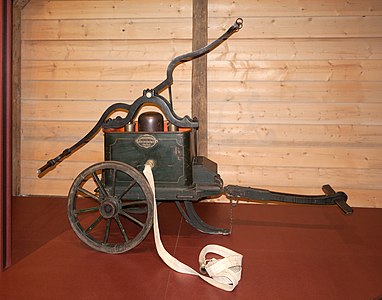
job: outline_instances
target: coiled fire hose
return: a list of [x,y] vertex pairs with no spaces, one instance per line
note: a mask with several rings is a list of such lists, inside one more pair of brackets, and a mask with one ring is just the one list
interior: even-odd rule
[[[155,243],[158,254],[167,265],[176,272],[198,276],[209,284],[226,291],[233,291],[238,284],[241,278],[242,266],[242,255],[223,246],[210,244],[204,247],[199,254],[199,261],[200,269],[206,272],[208,276],[203,275],[178,260],[169,253],[167,252],[162,243],[160,236],[158,221],[157,208],[155,198],[155,188],[154,177],[152,171],[153,163],[149,161],[145,165],[143,173],[150,185],[154,196],[154,213],[153,222]],[[207,259],[206,257],[208,253],[215,254],[224,258],[216,259],[217,258]]]

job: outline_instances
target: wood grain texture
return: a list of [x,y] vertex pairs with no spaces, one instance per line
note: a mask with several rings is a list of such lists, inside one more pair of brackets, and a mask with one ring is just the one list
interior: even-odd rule
[[[382,76],[382,60],[351,60],[315,61],[310,61],[209,61],[208,68],[208,76],[211,81],[334,81],[378,81]],[[164,78],[167,63],[163,61],[140,62],[132,61],[24,61],[22,69],[22,75],[25,80],[136,80],[148,80],[160,82],[161,77]],[[175,78],[179,80],[187,80],[191,78],[191,69],[189,64],[182,64],[175,71]]]
[[13,4],[12,19],[12,121],[13,125],[12,132],[12,157],[13,161],[12,166],[12,195],[17,195],[20,193],[21,169],[20,161],[21,145],[21,52],[22,48],[21,31],[21,20],[22,8],[30,1],[17,1]]
[[152,18],[153,15],[159,18],[171,18],[178,17],[191,18],[192,14],[192,8],[189,0],[177,0],[166,3],[166,2],[161,3],[155,0],[144,0],[146,1],[134,0],[100,1],[80,1],[76,0],[64,1],[39,0],[29,6],[24,10],[23,19],[34,20],[65,19],[97,19],[142,18]]
[[[304,124],[308,125],[329,124],[346,124],[350,125],[355,123],[365,125],[382,125],[382,103],[316,103],[313,108],[311,103],[301,103],[233,102],[213,102],[209,104],[209,119],[211,123],[217,123],[221,124],[234,122],[238,124]],[[34,100],[32,101],[24,100],[23,105],[22,118],[25,120],[49,120],[51,121],[59,119],[67,121],[81,120],[86,121],[96,121],[107,108],[115,102],[111,101],[77,101],[75,110],[73,110],[73,101],[58,101]],[[179,102],[177,106],[179,113],[186,114],[189,106],[186,102]],[[122,115],[127,114],[122,112],[117,114]]]
[[[318,194],[322,184],[330,183],[335,189],[348,192],[350,205],[381,208],[382,142],[382,4],[379,0],[350,1],[340,0],[309,1],[281,0],[257,1],[243,0],[208,0],[208,37],[210,42],[220,35],[240,16],[244,19],[244,28],[207,57],[208,141],[208,157],[216,161],[225,184],[238,184],[265,188],[278,191]],[[154,87],[164,79],[167,66],[171,59],[192,49],[192,2],[183,0],[161,3],[153,0],[99,1],[54,0],[50,1],[31,1],[22,11],[21,110],[21,193],[65,195],[76,175],[91,164],[103,159],[103,138],[101,134],[42,179],[37,179],[35,169],[81,138],[92,126],[107,106],[117,102],[131,102],[142,94],[142,89]],[[191,83],[192,69],[191,64],[184,64],[175,69],[173,91],[174,107],[178,115],[191,114]]]
[[[230,82],[229,87],[225,81],[209,81],[208,86],[208,102],[246,102],[255,97],[257,102],[292,102],[354,103],[358,102],[377,103],[382,102],[382,86],[379,81],[363,82],[326,81],[322,82],[318,81],[304,82],[293,81],[287,82],[276,82],[240,81]],[[158,82],[154,80],[138,81],[103,81],[99,80],[83,81],[68,80],[64,81],[40,80],[36,81],[23,81],[21,93],[24,99],[81,100],[98,100],[131,101],[139,95],[143,89],[155,86]],[[174,106],[183,101],[191,101],[191,82],[175,80],[173,88]]]
[[359,125],[351,124],[347,125],[341,124],[317,124],[313,125],[303,124],[232,124],[228,123],[224,124],[219,123],[217,124],[211,124],[209,132],[209,142],[223,145],[227,144],[250,145],[267,144],[272,145],[276,145],[280,144],[285,147],[291,144],[313,145],[317,146],[338,144],[341,147],[348,147],[354,145],[363,145],[380,149],[382,145],[382,126],[378,125]]
[[[161,19],[156,17],[148,19],[115,19],[111,22],[105,19],[80,20],[76,19],[64,20],[24,20],[22,26],[22,39],[27,40],[101,40],[108,39],[112,40],[147,39],[186,39],[190,37],[190,31],[189,20],[182,18]],[[367,38],[381,37],[382,31],[382,19],[378,16],[351,16],[347,17],[284,17],[280,18],[266,17],[247,17],[244,24],[250,30],[243,30],[238,38],[338,38],[358,37]],[[209,28],[211,38],[216,38],[226,31],[232,24],[232,17],[227,18],[211,18]]]
[[[189,18],[192,14],[192,8],[189,1],[185,0],[177,0],[170,3],[159,3],[155,0],[147,0],[143,2],[138,0],[97,1],[59,0],[39,0],[26,8],[24,14],[24,19],[91,19],[96,18],[103,19],[134,17],[139,18],[150,18],[154,15],[159,17],[168,18],[180,16]],[[337,1],[330,0],[320,1],[301,0],[297,2],[294,0],[286,0],[282,1],[278,0],[256,1],[249,0],[233,1],[209,0],[209,13],[211,17],[234,17],[239,16],[244,17],[275,16],[279,17],[286,16],[339,16],[380,15],[382,11],[382,5],[379,0]]]
[[[192,115],[198,118],[199,126],[197,133],[197,151],[198,155],[208,156],[208,145],[207,141],[208,131],[208,123],[207,80],[207,56],[202,56],[192,61],[192,83],[191,106]],[[204,47],[208,44],[208,0],[193,0],[193,35],[192,50],[195,51]]]
[[[230,41],[221,45],[208,55],[210,60],[237,60],[242,61],[273,60],[315,60],[320,59],[324,60],[345,59],[382,59],[382,42],[380,38],[332,38],[312,39],[306,38],[264,39],[235,39],[235,34]],[[23,45],[24,53],[24,60],[95,60],[140,61],[145,62],[159,60],[168,60],[192,50],[190,40],[178,40],[168,39],[166,40],[132,40],[127,43],[125,40],[110,40],[90,41],[78,40],[24,41]],[[149,51],[154,46],[156,51]]]

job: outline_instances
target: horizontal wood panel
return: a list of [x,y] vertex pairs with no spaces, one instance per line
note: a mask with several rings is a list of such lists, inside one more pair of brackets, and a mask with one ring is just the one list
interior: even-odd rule
[[[154,12],[156,17],[170,18],[179,17],[191,17],[192,13],[192,8],[188,0],[179,0],[166,4],[154,0],[144,1],[133,0],[123,1],[97,1],[96,4],[92,1],[66,1],[37,1],[32,5],[28,5],[24,8],[23,19],[71,19],[76,18],[81,19],[106,18],[150,18]],[[307,0],[299,1],[297,6],[295,0],[289,0],[283,1],[281,6],[279,0],[260,2],[248,0],[244,1],[218,0],[210,0],[208,13],[210,17],[224,17],[228,16],[232,17],[261,16],[330,16],[373,15],[378,15],[382,14],[382,6],[380,1],[376,0],[368,0],[353,2],[343,0],[339,1],[328,0],[319,2]]]
[[[319,59],[323,60],[334,59],[382,59],[382,39],[378,38],[316,39],[234,39],[228,41],[207,55],[209,60],[304,60]],[[23,42],[24,60],[124,60],[147,61],[164,60],[169,61],[177,56],[191,51],[191,40],[131,40],[73,41],[27,41]],[[156,51],[151,51],[154,46]]]
[[[373,103],[369,104],[359,103],[350,104],[344,103],[317,103],[313,106],[309,103],[301,103],[243,102],[227,102],[223,103],[213,102],[209,104],[209,118],[210,122],[219,123],[243,123],[262,124],[260,123],[275,124],[352,124],[375,125],[382,125],[382,103]],[[23,120],[60,120],[73,121],[78,120],[89,121],[93,121],[97,120],[103,111],[112,104],[111,102],[99,101],[82,101],[76,102],[74,110],[72,101],[54,101],[36,100],[30,101],[24,100],[22,116]],[[178,115],[184,115],[188,114],[189,105],[185,103],[182,107],[178,106]],[[121,113],[122,116],[126,114]]]
[[382,169],[368,169],[318,168],[320,167],[312,168],[266,167],[242,166],[237,166],[219,165],[219,172],[225,182],[235,184],[247,186],[252,186],[255,184],[258,186],[268,186],[277,184],[283,186],[299,187],[318,186],[329,183],[333,186],[340,186],[344,188],[355,188],[372,189],[380,185],[380,180],[382,173]]
[[129,39],[191,39],[191,18],[169,19],[152,18],[148,19],[131,19],[123,18],[121,19],[105,20],[101,19],[85,20],[79,20],[75,19],[67,20],[24,20],[22,23],[22,39],[25,40],[110,40],[120,39],[124,40]]
[[[48,143],[55,144],[55,148],[59,143],[62,149],[66,148],[87,134],[92,129],[96,122],[82,121],[71,121],[69,122],[60,120],[50,121],[29,121],[23,120],[22,125],[23,130],[24,144],[34,141],[40,140],[44,145],[48,145]],[[103,133],[101,129],[92,141],[103,142]],[[44,146],[38,146],[34,144],[30,147],[36,147],[36,149],[44,149]],[[102,150],[104,146],[100,145],[98,149]],[[46,150],[51,151],[48,147]]]
[[[223,146],[234,146],[243,147],[250,146],[257,147],[263,145],[282,147],[286,147],[295,145],[306,146],[314,145],[317,147],[334,145],[346,149],[350,147],[378,147],[378,150],[382,145],[382,126],[356,125],[331,125],[267,124],[260,124],[210,123],[209,128],[209,142],[212,147]],[[50,142],[57,152],[67,147],[84,136],[94,125],[95,121],[68,122],[52,120],[53,121],[23,121],[22,126],[23,130],[24,144],[38,141],[40,140],[43,146],[39,147],[33,143],[29,148],[43,149],[50,150],[46,145]],[[102,135],[101,133],[93,140],[102,143]],[[101,145],[98,149],[102,149]]]
[[[208,80],[213,81],[355,81],[378,81],[382,76],[382,60],[343,60],[339,61],[233,61],[208,61]],[[161,61],[154,61],[147,63],[131,61],[127,62],[123,61],[25,61],[22,66],[21,75],[24,80],[148,80],[164,80],[167,62]],[[174,78],[180,80],[191,80],[191,64],[180,64],[174,72]]]
[[285,38],[271,39],[255,38],[253,39],[233,39],[228,41],[212,52],[208,56],[210,60],[302,60],[319,59],[323,60],[328,59],[379,59],[382,55],[382,42],[380,38],[318,38],[314,39],[302,38]]
[[382,103],[382,84],[378,81],[373,82],[345,81],[317,81],[307,82],[309,81],[299,82],[300,81],[281,82],[232,81],[228,85],[227,82],[210,81],[208,84],[208,98],[209,102],[224,102],[228,101],[235,102],[259,101],[312,102],[339,102],[350,103],[354,102],[377,103]]
[[[145,80],[161,82],[165,79],[167,67],[168,63],[164,61],[146,62],[145,63],[132,61],[127,62],[117,61],[25,61],[22,66],[21,75],[24,80],[134,80],[145,81]],[[183,64],[178,66],[174,74],[174,78],[180,80],[191,80],[191,64]]]
[[66,1],[42,1],[40,0],[32,5],[27,5],[24,9],[22,17],[23,20],[32,19],[87,19],[102,18],[106,19],[121,18],[152,18],[153,14],[158,18],[170,18],[185,17],[192,18],[192,13],[191,6],[188,0],[177,0],[166,3],[161,3],[154,0],[148,0],[142,1],[138,0],[110,1],[80,1],[76,0]]
[[20,188],[20,195],[42,195],[63,196],[67,196],[70,188],[74,180],[62,180],[51,178],[47,179],[45,178],[39,179],[41,178],[32,179],[34,178],[23,178]]
[[285,144],[310,144],[314,143],[317,146],[334,144],[343,147],[350,147],[353,145],[359,145],[382,148],[382,126],[374,125],[342,125],[327,125],[319,124],[315,125],[287,124],[238,124],[234,122],[221,124],[220,122],[215,123],[209,122],[209,143],[220,145],[253,145],[266,144],[271,145],[272,143]]
[[[114,102],[96,101],[98,102],[88,101],[82,101],[74,103],[70,101],[31,101],[23,100],[22,120],[45,120],[56,121],[60,120],[67,121],[97,121],[102,114]],[[121,112],[115,114],[118,115],[125,116],[126,113]]]
[[[191,18],[180,18],[162,19],[158,18],[140,19],[123,19],[103,20],[105,19],[81,20],[74,19],[68,20],[23,20],[22,25],[22,40],[83,40],[148,39],[191,39]],[[350,17],[253,17],[245,18],[245,27],[233,38],[305,38],[372,37],[382,37],[382,18],[378,16],[352,16]],[[234,18],[209,18],[209,38],[216,38],[224,32],[234,23]]]
[[[270,61],[238,61],[234,62],[218,61],[210,61],[208,67],[209,79],[213,81],[249,81],[253,80],[270,81],[288,81],[293,80],[310,81],[351,80],[370,81],[379,80],[382,75],[382,60],[366,61],[349,60],[351,61],[290,61],[286,62]],[[65,61],[28,61],[23,64],[22,73],[24,80],[75,80],[155,80],[162,81],[167,67],[167,62],[156,61],[151,63],[110,61],[81,61],[77,62]],[[175,78],[181,80],[190,79],[190,64],[182,64],[175,71]]]
[[20,190],[22,195],[26,194],[31,195],[67,195],[74,180],[80,172],[91,165],[96,162],[75,163],[68,161],[63,162],[57,165],[54,169],[47,173],[44,177],[40,178],[37,177],[37,169],[41,167],[46,161],[24,161],[21,168],[23,181],[22,179]]
[[[317,16],[303,17],[249,17],[245,18],[243,29],[232,38],[248,38],[252,39],[261,38],[334,38],[343,37],[347,38],[356,37],[380,37],[382,32],[382,18],[379,16],[363,16],[346,17],[315,17]],[[209,18],[209,36],[212,37],[218,36],[230,27],[232,23],[232,16],[225,18]]]
[[[100,60],[141,61],[151,61],[160,60],[169,61],[177,56],[191,51],[192,47],[192,40],[155,39],[157,40],[109,40],[85,41],[81,40],[77,41],[59,41],[55,40],[51,41],[24,41],[23,46],[25,53],[23,60]],[[373,51],[377,52],[378,48]],[[372,55],[379,55],[377,53]]]
[[224,17],[228,16],[232,17],[261,16],[335,16],[362,15],[381,15],[382,11],[382,5],[380,1],[376,0],[354,1],[350,2],[345,0],[326,0],[322,1],[300,0],[296,2],[295,0],[287,0],[283,1],[275,0],[260,1],[244,0],[237,1],[225,0],[209,0],[209,9],[208,13],[210,17]]
[[[61,99],[78,100],[112,100],[118,102],[131,102],[141,96],[144,89],[153,88],[159,84],[165,77],[163,73],[162,80],[145,81],[59,81],[55,80],[41,81],[22,81],[21,97],[25,99],[52,99],[57,100]],[[174,80],[174,84],[172,88],[175,109],[178,102],[186,101],[190,101],[191,97],[191,81],[180,81]],[[168,98],[168,91],[161,93],[164,97]]]
[[[276,17],[262,17],[245,18],[243,29],[233,38],[248,38],[252,39],[261,38],[333,38],[344,37],[348,38],[353,37],[378,37],[382,35],[382,18],[379,16],[358,16],[356,17],[291,17],[293,18],[284,17],[280,18]],[[217,18],[211,18],[209,21],[210,36],[218,36],[230,27],[232,23],[232,18],[227,18],[223,19]]]
[[[115,103],[112,101],[77,101],[74,106],[72,101],[48,101],[44,100],[40,101],[36,100],[29,101],[24,99],[23,104],[22,119],[25,120],[66,121],[97,121],[108,107]],[[180,102],[178,105],[178,113],[183,116],[189,114],[190,104],[185,102]],[[137,112],[137,114],[142,111],[153,110],[154,106],[144,106],[141,111]],[[123,116],[122,117],[126,116],[125,112],[117,112],[109,117]]]
[[[23,146],[21,150],[21,159],[26,160],[35,160],[43,162],[49,160],[63,152],[63,150],[68,148],[78,141],[82,136],[78,138],[74,136],[69,138],[60,138],[52,139],[46,138],[42,139],[26,137],[23,141]],[[63,164],[73,161],[78,162],[87,162],[92,163],[104,160],[103,147],[104,149],[102,134],[98,134],[93,140],[64,160]]]
[[278,166],[283,167],[312,167],[319,166],[323,168],[382,168],[382,151],[380,148],[358,147],[349,147],[345,148],[338,146],[331,146],[325,147],[309,144],[305,146],[297,146],[290,145],[278,146],[273,144],[260,146],[226,145],[221,145],[209,144],[209,158],[219,164],[230,165],[263,166],[274,167]]
[[276,103],[230,102],[224,103],[209,103],[209,119],[211,122],[230,123],[230,122],[259,124],[263,123],[286,124],[352,124],[375,125],[382,125],[382,103],[374,104],[366,104],[360,103],[356,104],[336,103],[316,103],[313,105],[309,103]]
[[[341,102],[350,103],[354,102],[377,103],[382,103],[382,84],[378,82],[339,82],[334,81],[316,82],[272,82],[238,81],[227,83],[228,82],[209,81],[208,86],[208,102],[224,102],[228,101],[237,102],[260,101],[315,102]],[[36,81],[22,81],[21,97],[25,99],[80,100],[113,100],[117,102],[121,101],[129,103],[142,95],[142,91],[147,88],[152,88],[157,85],[159,81]],[[183,81],[175,81],[172,87],[175,112],[178,102],[191,101],[191,82]],[[168,97],[166,90],[162,95]]]
[[323,61],[319,60],[317,61],[208,61],[208,78],[212,81],[300,81],[360,81],[379,81],[382,76],[382,60],[343,60]]
[[[273,143],[268,145],[257,145],[239,146],[226,144],[222,145],[209,144],[209,158],[217,163],[232,166],[239,165],[277,167],[314,167],[318,165],[323,168],[382,168],[382,151],[380,148],[360,147],[350,147],[344,148],[340,146],[318,146],[311,144],[297,146],[292,144],[279,145]],[[58,155],[65,149],[74,144],[77,140],[73,138],[71,142],[69,139],[61,140],[56,137],[54,145],[47,148],[49,141],[45,140],[42,141],[36,138],[31,140],[24,140],[21,158],[27,160],[48,160]],[[69,161],[86,162],[103,161],[103,139],[100,134],[95,140],[71,156]]]
[[[82,171],[86,168],[100,161],[96,161],[90,162],[91,161],[79,162],[67,160],[60,163],[43,177],[41,179],[69,180],[73,181],[78,175]],[[36,179],[36,183],[38,179],[36,170],[41,167],[46,161],[23,161],[22,164],[22,172],[23,178],[27,179]]]

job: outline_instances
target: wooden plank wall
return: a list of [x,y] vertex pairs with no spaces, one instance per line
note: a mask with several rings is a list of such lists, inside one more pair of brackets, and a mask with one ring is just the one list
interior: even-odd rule
[[[167,66],[170,60],[178,55],[191,51],[192,43],[192,3],[188,0],[161,2],[153,0],[147,1],[132,0],[128,1],[43,1],[33,0],[23,9],[22,22],[22,126],[23,130],[22,145],[22,170],[21,193],[26,194],[46,194],[65,195],[77,174],[86,167],[103,159],[103,139],[102,134],[41,179],[36,178],[36,169],[79,139],[89,131],[107,107],[116,102],[131,102],[142,95],[143,89],[152,88],[165,79]],[[191,113],[191,63],[177,68],[175,75],[175,85],[173,91],[175,109],[180,115]]]
[[[219,164],[219,171],[226,183],[253,186],[288,192],[319,193],[321,184],[329,183],[336,189],[347,191],[350,197],[350,204],[355,206],[382,207],[382,11],[382,2],[378,0],[348,1],[343,0],[303,1],[287,0],[249,1],[209,0],[209,38],[214,39],[226,30],[238,16],[244,18],[244,28],[225,44],[208,56],[209,145],[209,157]],[[164,78],[166,65],[170,59],[191,49],[192,2],[183,0],[163,2],[153,1],[42,1],[32,0],[22,12],[22,156],[21,193],[26,194],[66,194],[73,179],[80,171],[94,162],[102,160],[102,139],[101,135],[42,179],[37,179],[35,170],[47,160],[77,140],[88,131],[107,106],[118,101],[130,101],[141,95],[142,89],[154,86]],[[190,113],[191,93],[191,64],[186,64],[176,68],[174,92],[175,110],[181,115]]]

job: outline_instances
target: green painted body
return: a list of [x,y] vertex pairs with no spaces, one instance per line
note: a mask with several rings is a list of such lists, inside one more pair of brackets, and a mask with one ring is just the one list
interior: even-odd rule
[[[142,172],[146,161],[150,160],[154,162],[153,174],[155,179],[156,189],[156,196],[158,201],[196,201],[208,197],[216,197],[223,193],[223,183],[220,177],[217,173],[217,165],[213,162],[204,157],[196,156],[194,148],[194,136],[193,131],[177,131],[175,132],[121,132],[105,133],[104,151],[105,155],[105,161],[119,161],[128,164]],[[117,174],[116,189],[122,190],[132,182],[132,178],[126,177]],[[132,189],[128,196],[140,199],[139,192]],[[105,174],[105,182],[107,186],[112,181],[111,174]]]

